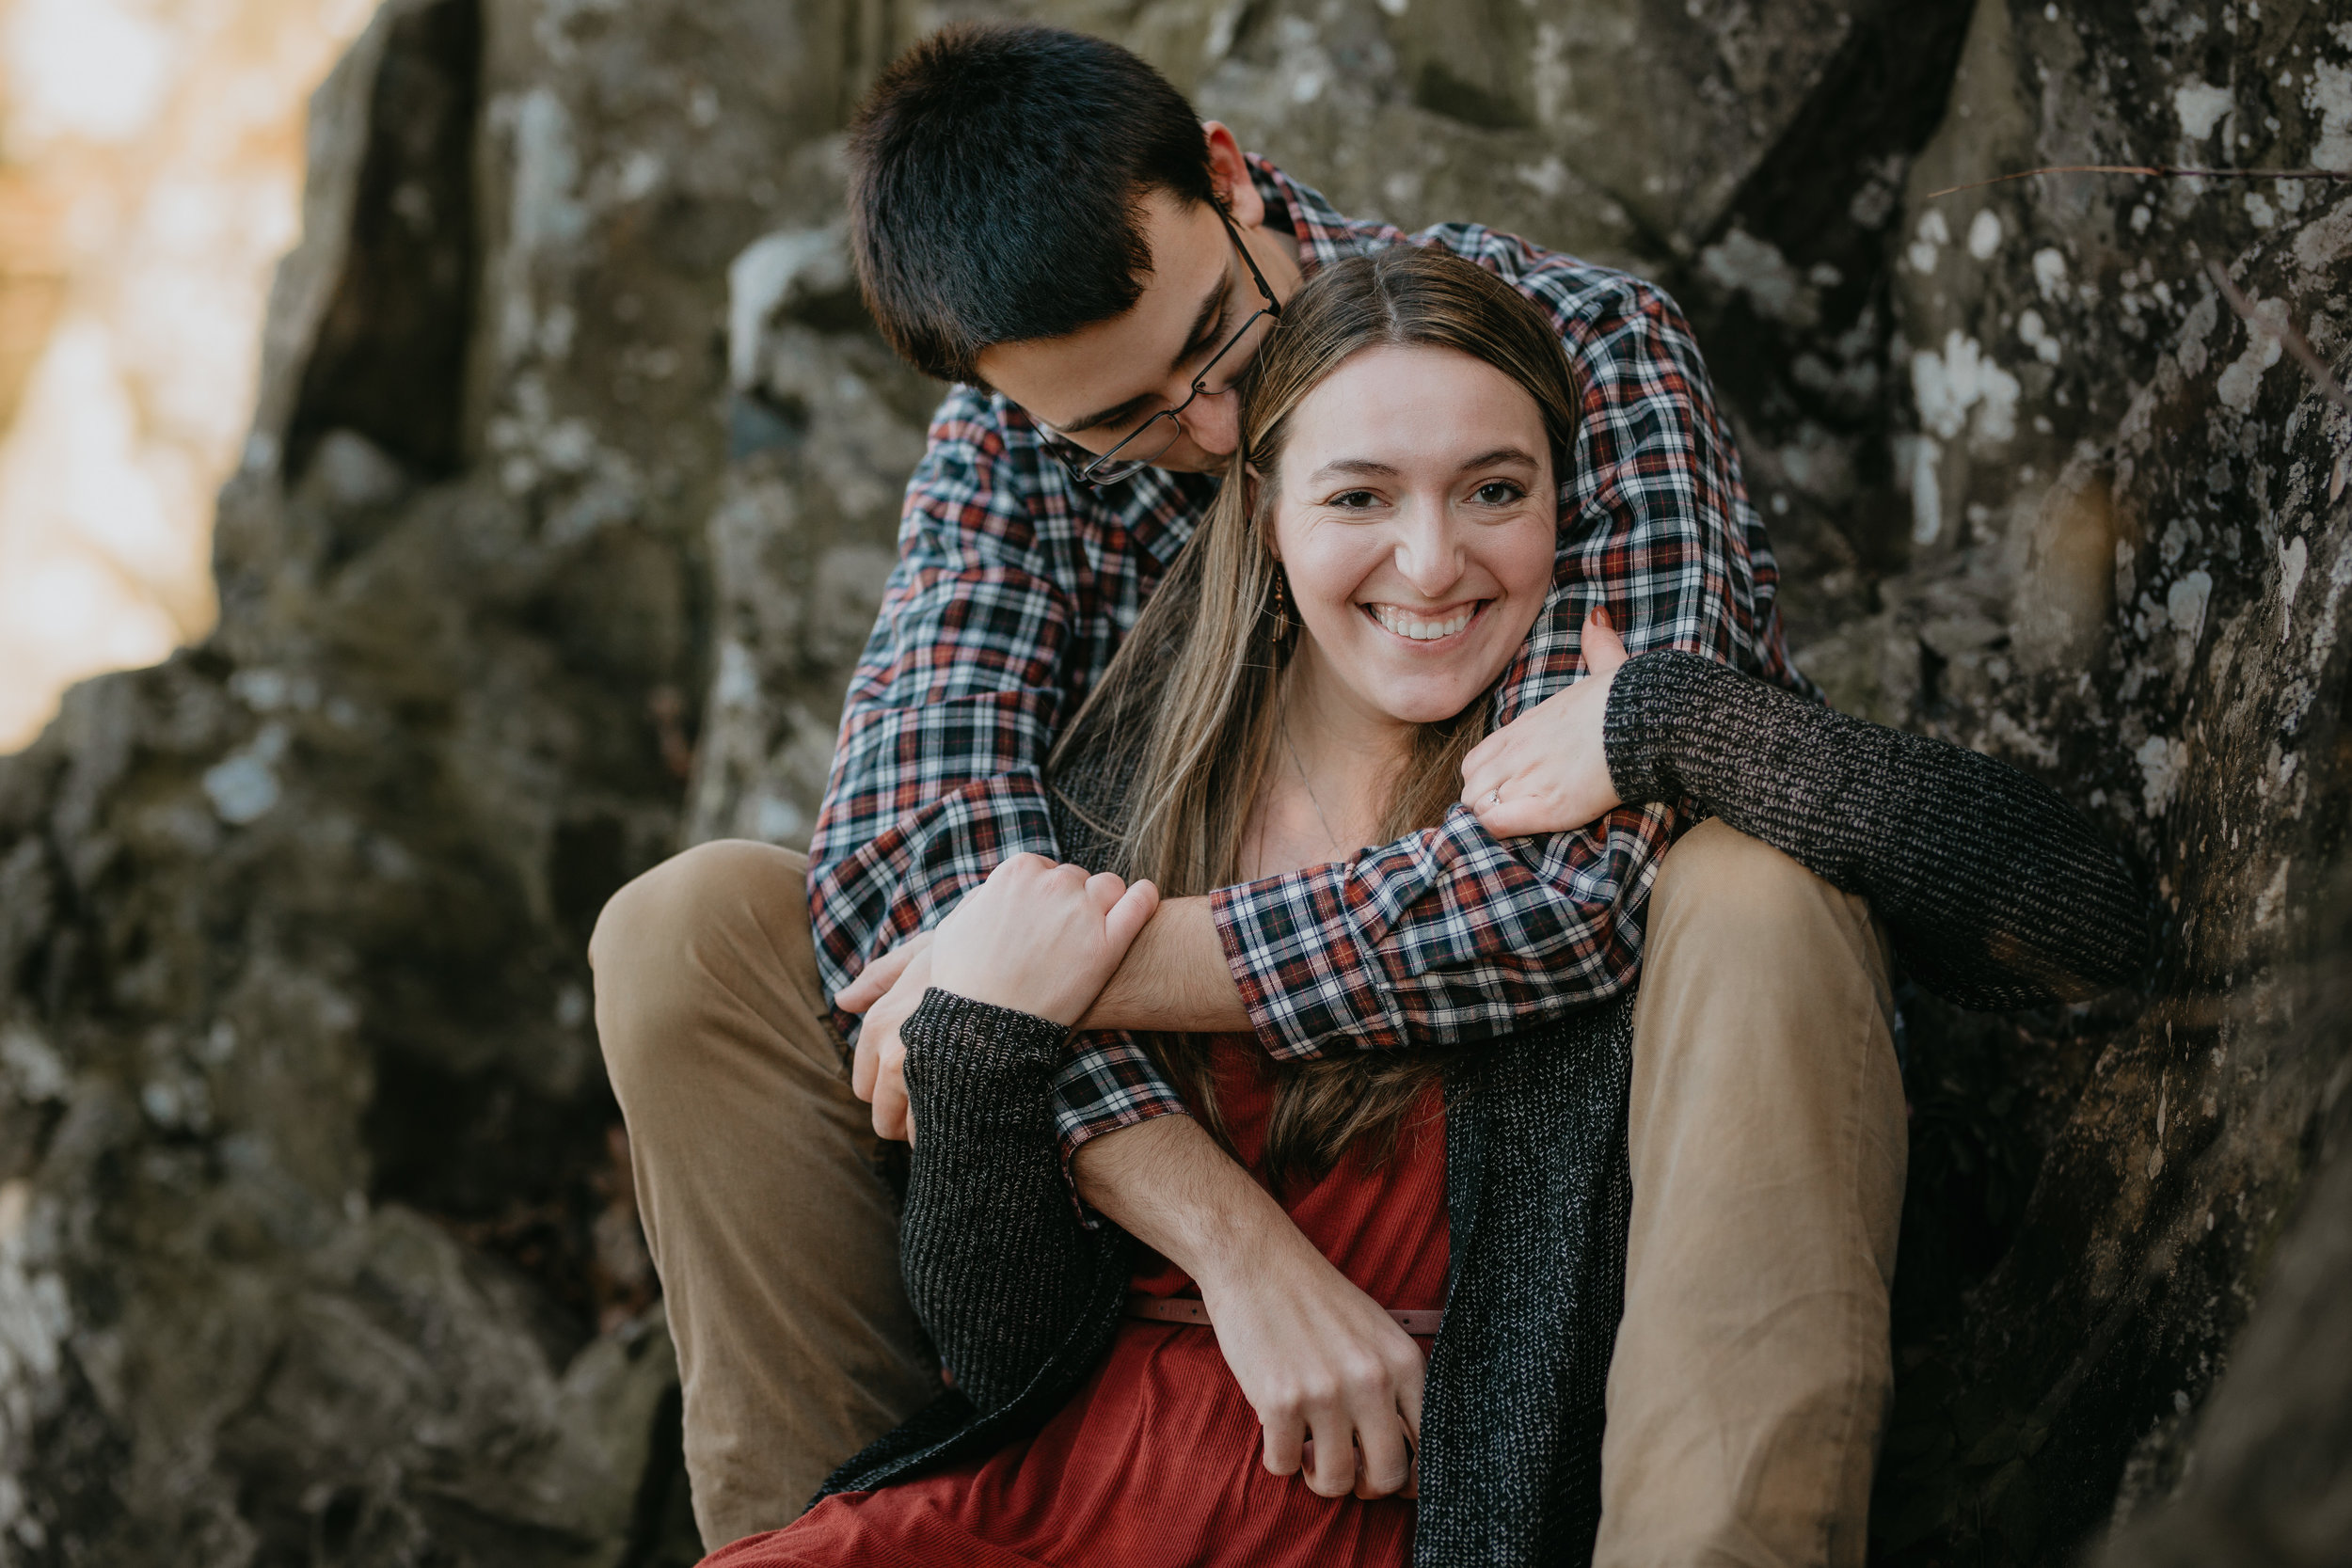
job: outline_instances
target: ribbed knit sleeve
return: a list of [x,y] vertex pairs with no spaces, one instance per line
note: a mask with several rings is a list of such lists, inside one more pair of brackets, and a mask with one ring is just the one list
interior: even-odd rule
[[1657,651],[1630,660],[1617,672],[1605,720],[1604,745],[1614,786],[1629,803],[1692,800],[1731,826],[1787,853],[1836,887],[1868,897],[1912,976],[1963,1006],[1994,1009],[2084,998],[2137,977],[2149,958],[2149,908],[2133,874],[2086,820],[2040,781],[1995,760],[1943,741],[1844,716],[1695,655]]
[[1074,1376],[1084,1376],[1108,1312],[1113,1324],[1127,1272],[1127,1238],[1109,1226],[1090,1230],[1080,1222],[1062,1171],[1050,1103],[1051,1078],[1069,1056],[1067,1028],[1038,1017],[969,1000],[933,987],[903,1026],[905,1070],[915,1133],[901,1240],[901,1267],[913,1305],[963,1395],[984,1414],[1039,1391],[1033,1386],[1049,1367],[1074,1363]]

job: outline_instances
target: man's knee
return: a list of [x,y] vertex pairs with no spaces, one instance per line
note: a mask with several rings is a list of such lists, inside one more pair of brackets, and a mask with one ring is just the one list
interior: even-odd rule
[[633,1073],[657,1050],[665,1054],[690,1034],[666,1014],[684,1014],[692,1006],[691,988],[733,963],[782,942],[813,965],[813,942],[808,930],[804,854],[753,841],[722,839],[691,847],[641,874],[614,894],[600,913],[589,945],[599,1038],[616,1088],[625,1094]]
[[806,855],[754,840],[717,840],[691,847],[644,872],[613,894],[600,914],[590,942],[591,966],[599,971],[626,962],[653,946],[689,944],[755,902],[771,908],[787,902],[805,914]]
[[1676,948],[1719,951],[1730,946],[1752,955],[1819,956],[1825,945],[1866,965],[1884,966],[1884,952],[1866,899],[1843,893],[1785,853],[1715,818],[1688,832],[1667,853],[1650,895],[1649,934],[1661,958]]

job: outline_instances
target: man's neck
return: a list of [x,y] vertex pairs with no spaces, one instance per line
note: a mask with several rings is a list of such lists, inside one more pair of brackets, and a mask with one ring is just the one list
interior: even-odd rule
[[1269,190],[1263,184],[1256,187],[1265,209],[1261,222],[1239,229],[1240,238],[1265,277],[1278,300],[1286,303],[1303,280],[1304,269],[1301,247],[1295,232],[1296,214],[1289,210],[1286,197],[1279,189]]
[[1243,236],[1243,242],[1249,249],[1279,300],[1286,303],[1303,280],[1303,267],[1299,244],[1290,231],[1265,224],[1249,230]]

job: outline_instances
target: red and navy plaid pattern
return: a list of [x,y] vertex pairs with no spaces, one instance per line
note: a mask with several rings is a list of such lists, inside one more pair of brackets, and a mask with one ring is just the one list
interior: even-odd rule
[[[829,786],[811,848],[810,895],[819,964],[833,995],[879,952],[935,921],[1001,860],[1024,849],[1057,858],[1040,778],[1042,761],[1202,514],[1216,481],[1151,469],[1101,492],[1077,485],[1023,411],[1001,398],[959,386],[940,407],[906,496],[897,569],[850,688]],[[1583,417],[1571,472],[1564,481],[1554,593],[1495,699],[1498,723],[1565,687],[1581,673],[1580,628],[1589,608],[1605,604],[1631,651],[1690,650],[1810,693],[1788,661],[1773,603],[1777,574],[1687,323],[1654,286],[1473,225],[1443,225],[1415,234],[1343,218],[1319,196],[1260,161],[1254,171],[1276,225],[1287,220],[1307,268],[1396,243],[1438,245],[1493,270],[1551,313],[1582,382]],[[1278,1057],[1494,1037],[1616,994],[1634,980],[1647,889],[1680,824],[1669,807],[1622,808],[1587,832],[1498,842],[1459,806],[1442,823],[1357,859],[1217,892],[1213,902],[1228,958],[1261,1040]],[[1184,1106],[1137,1045],[1093,1036],[1057,1080],[1064,1147]]]

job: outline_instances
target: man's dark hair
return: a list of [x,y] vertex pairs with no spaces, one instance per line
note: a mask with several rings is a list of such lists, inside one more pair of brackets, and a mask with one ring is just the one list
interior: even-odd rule
[[1039,24],[967,24],[948,26],[913,46],[887,69],[862,103],[850,131],[851,242],[868,307],[892,347],[920,371],[944,380],[977,382],[975,356],[994,344],[1059,337],[1122,313],[1136,302],[1152,263],[1140,207],[1145,194],[1163,189],[1188,203],[1216,200],[1202,125],[1187,101],[1152,66],[1116,43]]

